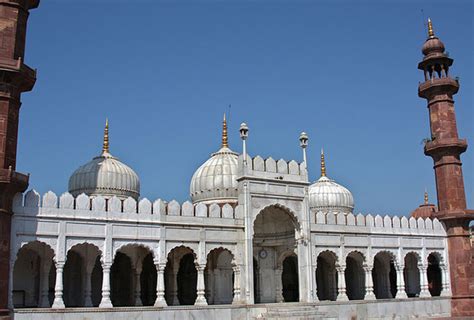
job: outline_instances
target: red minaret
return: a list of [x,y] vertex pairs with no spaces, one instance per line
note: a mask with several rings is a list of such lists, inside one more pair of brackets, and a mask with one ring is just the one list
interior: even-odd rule
[[431,20],[428,20],[428,38],[424,44],[422,50],[424,57],[417,67],[424,72],[425,81],[419,85],[419,96],[427,99],[430,119],[431,140],[425,144],[424,152],[433,158],[439,211],[432,214],[445,224],[448,236],[448,248],[452,290],[452,316],[474,316],[474,272],[470,264],[471,256],[471,249],[468,226],[470,219],[474,219],[474,211],[466,209],[466,202],[460,154],[467,150],[467,141],[458,137],[454,106],[453,95],[457,93],[459,88],[459,81],[450,77],[449,69],[453,62],[445,52],[444,44],[434,35]]
[[0,0],[0,37],[1,42],[0,51],[0,319],[9,319],[9,313],[8,306],[10,254],[11,212],[13,196],[18,192],[22,192],[28,187],[28,176],[15,171],[16,164],[17,138],[21,92],[32,90],[36,79],[36,71],[24,64],[24,56],[27,20],[30,9],[36,8],[40,0]]

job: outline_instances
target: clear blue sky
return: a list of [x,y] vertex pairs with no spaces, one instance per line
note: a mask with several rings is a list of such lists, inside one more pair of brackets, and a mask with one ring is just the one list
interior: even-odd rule
[[459,135],[469,140],[470,148],[462,157],[468,205],[474,206],[473,34],[473,5],[469,1],[153,1],[42,1],[39,8],[31,11],[28,29],[26,62],[38,70],[38,79],[33,92],[24,94],[20,120],[18,170],[31,173],[30,186],[43,193],[50,189],[59,194],[67,190],[68,177],[78,167],[100,153],[104,121],[107,116],[110,120],[111,152],[133,168],[141,178],[142,197],[187,200],[190,180],[194,171],[219,147],[222,113],[232,104],[229,119],[231,149],[241,152],[238,125],[244,120],[250,127],[249,154],[302,161],[298,140],[299,133],[304,130],[310,137],[308,156],[311,181],[319,178],[319,154],[321,147],[325,148],[329,176],[350,189],[356,199],[356,212],[407,214],[422,202],[425,186],[434,202],[435,190],[431,158],[424,156],[421,140],[430,135],[426,102],[417,96],[417,87],[423,76],[416,66],[422,57],[420,49],[427,36],[421,9],[434,21],[435,33],[442,39],[455,62],[451,73],[460,77],[461,89],[455,98]]

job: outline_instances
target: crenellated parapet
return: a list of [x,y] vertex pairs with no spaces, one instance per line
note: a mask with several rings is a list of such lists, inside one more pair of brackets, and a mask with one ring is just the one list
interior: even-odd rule
[[58,197],[54,192],[49,191],[42,196],[34,190],[30,190],[24,194],[19,193],[14,197],[13,206],[14,213],[29,216],[52,216],[66,218],[75,218],[117,220],[136,220],[137,222],[162,221],[186,221],[182,219],[207,218],[209,224],[212,224],[213,219],[232,221],[237,221],[242,219],[242,210],[238,205],[224,204],[207,204],[199,203],[194,205],[188,201],[181,203],[175,200],[167,201],[160,199],[153,201],[144,198],[137,201],[132,197],[122,200],[114,196],[107,199],[101,196],[89,196],[82,194],[76,197],[67,192]]
[[275,160],[271,157],[265,158],[265,159],[259,156],[251,157],[247,156],[245,163],[242,155],[239,156],[239,171],[242,176],[252,176],[266,179],[270,179],[286,181],[293,181],[308,182],[308,175],[305,162],[298,163],[294,160],[288,161],[283,159]]
[[416,233],[425,234],[435,234],[443,236],[446,236],[445,230],[443,224],[436,218],[433,219],[429,218],[424,219],[420,217],[417,219],[413,217],[408,218],[404,216],[401,217],[385,215],[385,216],[360,213],[356,215],[352,214],[346,214],[342,212],[327,212],[327,213],[319,211],[314,216],[313,225],[318,226],[323,225],[327,227],[331,226],[340,227],[347,231],[357,230],[370,233],[387,232],[391,232],[405,234],[412,234]]

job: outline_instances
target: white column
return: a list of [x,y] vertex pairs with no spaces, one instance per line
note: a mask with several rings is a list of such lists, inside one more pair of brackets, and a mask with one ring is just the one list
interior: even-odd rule
[[55,292],[55,296],[52,308],[65,308],[65,306],[63,300],[63,276],[64,262],[57,262],[56,265],[56,275]]
[[372,266],[366,266],[368,265],[364,266],[365,274],[365,287],[366,291],[365,295],[364,300],[375,300],[376,298],[375,293],[374,295],[372,273]]
[[172,280],[171,278],[172,286],[171,294],[172,298],[172,305],[179,305],[178,293],[177,274],[178,272],[176,264],[175,263],[176,269],[177,270],[173,269],[172,274]]
[[397,274],[397,292],[395,298],[398,299],[404,299],[408,298],[405,288],[404,271],[404,266],[402,265],[395,265],[396,270]]
[[347,295],[346,292],[345,271],[345,266],[336,266],[336,270],[338,278],[338,294],[336,300],[339,301],[347,301],[349,300]]
[[205,293],[204,274],[205,265],[197,264],[196,263],[197,275],[197,297],[195,303],[195,305],[207,305],[207,301],[206,301],[204,293]]
[[275,290],[275,300],[277,303],[284,302],[284,298],[282,292],[283,288],[282,283],[282,271],[284,271],[280,268],[277,268],[275,271],[275,285],[276,283]]
[[49,276],[51,265],[51,261],[44,261],[42,265],[41,264],[40,277],[40,296],[39,307],[42,308],[48,308],[50,307],[49,298]]
[[110,271],[111,265],[109,264],[103,264],[102,266],[103,270],[102,291],[102,298],[100,303],[99,308],[112,308],[113,306],[110,299]]
[[313,302],[317,302],[319,301],[318,294],[318,288],[316,276],[316,269],[317,269],[316,265],[313,265],[312,268],[312,275],[313,287]]
[[84,293],[84,306],[87,307],[92,307],[92,301],[91,296],[92,292],[91,281],[91,276],[93,269],[94,265],[90,265],[90,263],[86,266],[85,275],[85,281],[84,286],[85,284]]
[[241,303],[241,290],[240,283],[241,281],[240,266],[233,266],[234,277],[234,281],[233,290],[234,295],[233,299],[232,304],[237,304]]
[[142,306],[141,293],[141,273],[142,269],[141,266],[135,269],[135,306]]
[[162,263],[164,264],[155,263],[155,265],[157,272],[156,296],[156,299],[154,305],[156,307],[162,307],[167,306],[167,304],[165,298],[165,293],[164,272],[166,265],[166,264]]
[[431,295],[428,289],[427,269],[428,268],[424,265],[419,265],[420,275],[421,289],[420,293],[420,297],[431,297]]
[[440,267],[442,271],[442,287],[441,296],[451,296],[452,294],[451,290],[450,281],[449,282],[450,277],[449,270],[446,265],[442,264],[444,265],[440,265]]

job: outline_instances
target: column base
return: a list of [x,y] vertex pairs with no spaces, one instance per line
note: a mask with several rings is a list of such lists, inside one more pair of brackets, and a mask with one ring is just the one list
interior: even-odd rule
[[440,296],[443,297],[450,297],[452,296],[452,292],[451,291],[443,290],[442,289]]
[[102,299],[99,305],[99,308],[112,308],[113,306],[111,302],[110,298],[102,298]]
[[428,292],[430,291],[421,291],[419,297],[422,298],[430,298],[431,296],[432,295]]
[[336,301],[349,301],[349,299],[347,295],[348,294],[338,294],[338,297],[337,295]]
[[374,293],[368,293],[370,294],[366,294],[364,297],[364,300],[376,300],[376,297]]
[[206,300],[204,296],[198,296],[196,299],[194,306],[195,305],[208,305]]
[[62,297],[60,298],[55,298],[53,303],[52,308],[65,308],[65,307]]
[[397,291],[397,293],[395,297],[397,299],[407,299],[408,297],[405,291]]
[[165,307],[167,306],[166,299],[165,301],[164,297],[157,297],[156,301],[155,299],[154,307]]

